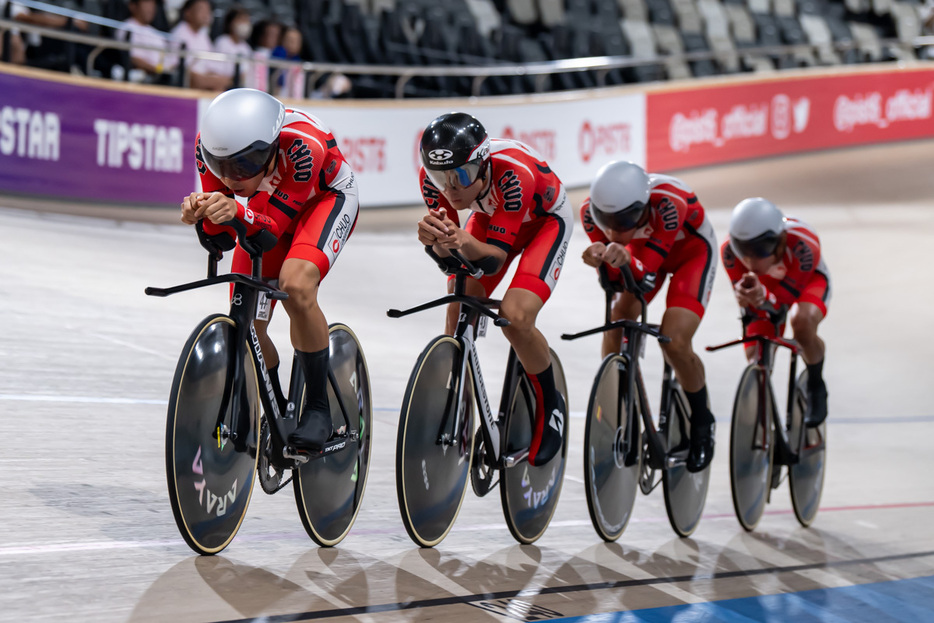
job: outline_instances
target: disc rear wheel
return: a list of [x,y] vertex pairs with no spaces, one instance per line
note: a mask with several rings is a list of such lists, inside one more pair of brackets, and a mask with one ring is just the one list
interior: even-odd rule
[[[327,547],[334,546],[347,536],[355,520],[365,491],[370,455],[372,427],[372,404],[368,369],[361,345],[350,328],[340,323],[329,326],[329,367],[337,387],[328,382],[328,397],[334,436],[343,436],[343,445],[337,447],[324,456],[309,461],[295,469],[294,491],[299,514],[307,533],[317,544]],[[347,411],[345,419],[341,403]]]
[[[535,467],[526,460],[502,471],[501,496],[506,523],[515,539],[524,544],[532,543],[542,536],[551,520],[559,498],[566,466],[568,435],[565,429],[562,448],[548,463]],[[531,445],[535,409],[535,399],[528,380],[517,361],[519,381],[510,409],[506,416],[503,447],[505,456],[527,448]],[[567,387],[563,369],[555,352],[551,351],[555,385],[568,406]],[[567,412],[564,425],[568,426]]]
[[[805,428],[803,441],[798,451],[798,462],[789,467],[789,484],[794,512],[800,524],[805,527],[809,527],[816,517],[822,493],[826,463],[826,438],[827,430],[826,421],[816,428]],[[807,405],[807,371],[803,371],[797,379],[788,431],[789,442],[793,449],[797,447],[801,436],[801,430]]]
[[[700,521],[707,494],[710,472],[710,467],[696,473],[689,472],[685,463],[681,462],[670,466],[663,471],[663,488],[667,513],[673,530],[681,537],[687,537],[693,533]],[[673,449],[686,450],[689,446],[690,412],[686,397],[680,386],[676,386],[672,394],[671,413],[667,419],[664,433],[667,437],[669,452]]]

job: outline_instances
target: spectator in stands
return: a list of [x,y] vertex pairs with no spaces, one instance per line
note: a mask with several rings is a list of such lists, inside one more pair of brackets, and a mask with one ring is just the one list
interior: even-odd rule
[[133,67],[144,71],[152,78],[156,78],[173,69],[178,60],[173,56],[167,57],[166,53],[168,46],[166,35],[151,26],[156,14],[157,6],[156,0],[129,0],[128,5],[131,17],[124,21],[130,27],[129,31],[118,31],[118,36],[125,39],[129,33],[129,44],[136,46],[141,45],[163,49],[162,51],[134,48],[130,52],[130,56]]
[[[209,0],[187,0],[181,10],[182,20],[172,29],[172,35],[175,45],[180,47],[183,43],[187,51],[210,52],[216,51],[208,33],[213,19],[212,7]],[[186,56],[185,61],[192,88],[221,91],[230,87],[232,83],[231,78],[218,73],[215,61]]]
[[[299,65],[287,68],[276,68],[273,72],[277,77],[275,82],[278,96],[285,98],[304,98],[305,82],[305,76]],[[279,44],[272,52],[271,57],[284,60],[297,61],[302,61],[301,53],[303,42],[302,35],[299,29],[293,26],[288,26],[282,33]]]
[[[241,7],[236,6],[229,9],[224,19],[224,33],[215,40],[215,51],[231,55],[249,57],[253,56],[253,50],[247,41],[251,35],[252,25],[249,12]],[[220,62],[216,64],[217,73],[234,79],[239,64],[238,84],[243,84],[248,67],[247,63],[236,63],[232,62]]]
[[253,50],[254,63],[243,80],[243,86],[254,88],[269,93],[269,81],[270,67],[264,61],[270,59],[273,49],[277,46],[282,33],[282,25],[275,21],[269,20],[262,20],[254,25],[249,42]]
[[[4,32],[0,44],[3,48],[0,51],[0,61],[22,65],[26,62],[25,50],[26,46],[22,36],[18,30],[12,29]],[[0,0],[0,18],[9,20],[14,19],[19,14],[27,10],[22,6],[6,0]]]
[[[22,54],[30,65],[52,69],[68,71],[72,64],[80,63],[81,58],[76,58],[76,53],[86,59],[88,47],[48,37],[44,39],[36,34],[17,34],[21,41],[15,44],[11,41],[11,52],[16,48],[18,54]],[[88,31],[88,23],[58,14],[28,8],[16,2],[1,2],[0,7],[0,16],[25,24],[54,29],[69,30],[84,33]]]

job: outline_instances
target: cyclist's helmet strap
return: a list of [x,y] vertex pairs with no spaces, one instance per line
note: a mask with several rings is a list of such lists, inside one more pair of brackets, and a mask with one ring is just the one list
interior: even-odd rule
[[760,197],[743,199],[733,210],[730,223],[730,248],[740,258],[764,258],[775,254],[783,236],[785,220],[780,210],[772,202]]

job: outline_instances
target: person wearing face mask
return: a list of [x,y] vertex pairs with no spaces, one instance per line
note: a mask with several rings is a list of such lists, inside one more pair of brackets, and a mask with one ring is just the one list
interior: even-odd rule
[[[771,335],[775,330],[762,307],[797,306],[790,322],[794,338],[799,345],[808,371],[806,425],[812,427],[820,425],[827,417],[827,390],[822,374],[826,343],[817,335],[817,327],[826,316],[831,295],[830,275],[821,252],[820,240],[813,229],[799,219],[784,216],[777,206],[761,197],[743,199],[734,209],[731,217],[729,238],[721,247],[721,255],[739,305],[750,310],[756,318],[747,328],[748,335]],[[754,350],[751,346],[746,348],[747,358],[752,358]]]
[[[182,19],[171,31],[173,44],[179,48],[183,43],[187,51],[204,52],[214,52],[214,45],[210,38],[209,29],[213,19],[211,0],[187,0],[181,10]],[[217,73],[215,61],[188,56],[186,62],[191,88],[220,91],[230,87],[232,81],[230,77]]]
[[[686,468],[693,473],[706,469],[712,460],[714,451],[715,419],[709,408],[704,366],[693,349],[692,339],[703,317],[711,293],[717,262],[715,234],[703,207],[692,190],[683,181],[670,176],[646,173],[639,165],[625,161],[613,161],[599,170],[591,186],[590,195],[581,206],[581,221],[592,243],[583,253],[583,262],[595,268],[604,267],[609,281],[601,285],[615,292],[611,308],[611,320],[638,319],[642,306],[634,293],[628,291],[618,292],[617,284],[624,282],[619,267],[628,266],[647,302],[651,301],[663,285],[666,276],[671,275],[660,333],[669,337],[671,342],[661,345],[665,357],[670,363],[687,397],[691,412],[690,448]],[[619,330],[604,332],[602,351],[603,357],[618,351],[622,336]]]
[[[252,57],[253,51],[248,42],[252,29],[251,19],[248,11],[239,7],[232,7],[226,14],[224,20],[224,33],[217,38],[214,44],[215,51],[231,55],[235,55],[247,58]],[[214,71],[218,74],[234,79],[238,63],[229,61],[214,63]],[[239,69],[240,83],[244,81],[248,66],[247,62],[239,62]]]
[[[498,312],[511,323],[502,330],[515,351],[536,394],[535,426],[529,452],[529,461],[534,467],[546,464],[561,450],[567,429],[567,408],[556,387],[548,342],[535,325],[537,316],[556,286],[573,228],[573,213],[562,183],[537,151],[516,140],[490,138],[481,123],[469,114],[456,112],[442,115],[428,125],[420,141],[421,168],[419,175],[421,190],[428,212],[418,224],[418,240],[444,259],[457,249],[470,261],[491,257],[496,268],[478,279],[467,279],[466,294],[474,296],[490,296],[515,258],[521,256],[516,272],[502,299]],[[453,304],[447,311],[446,333],[454,334],[460,308]],[[465,224],[460,226],[459,209],[471,210]],[[453,278],[449,280],[448,290],[453,292]]]

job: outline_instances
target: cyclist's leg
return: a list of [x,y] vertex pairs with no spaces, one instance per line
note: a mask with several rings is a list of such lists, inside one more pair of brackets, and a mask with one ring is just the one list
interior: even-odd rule
[[504,328],[504,334],[512,345],[527,374],[536,395],[535,425],[529,456],[532,466],[542,465],[552,459],[562,446],[566,427],[566,405],[555,384],[548,342],[535,325],[537,315],[555,287],[565,258],[573,224],[569,217],[552,215],[533,229],[520,233],[516,247],[524,248],[519,265],[501,306],[501,314],[510,321],[510,326]]
[[322,447],[333,431],[327,395],[327,378],[329,351],[329,338],[327,321],[318,303],[318,287],[352,233],[358,214],[356,187],[346,190],[329,192],[309,206],[299,221],[292,243],[280,273],[280,288],[290,296],[283,304],[291,319],[290,330],[291,341],[306,381],[307,394],[306,411],[299,426],[289,437],[289,441],[299,447],[316,449]]
[[794,338],[801,346],[802,356],[808,369],[808,407],[804,418],[808,426],[816,426],[823,422],[827,415],[827,390],[822,375],[822,371],[825,353],[825,343],[817,334],[817,328],[826,315],[830,294],[830,285],[826,275],[816,272],[811,280],[803,290],[801,297],[797,301],[797,309],[790,322]]
[[667,361],[671,364],[688,400],[691,410],[691,450],[688,461],[688,470],[694,472],[702,470],[712,461],[714,446],[715,419],[709,408],[704,366],[693,349],[692,340],[703,316],[711,292],[717,261],[715,242],[699,234],[696,239],[687,244],[676,259],[678,264],[673,271],[667,297],[667,308],[662,320],[661,331],[672,340],[662,346]]

